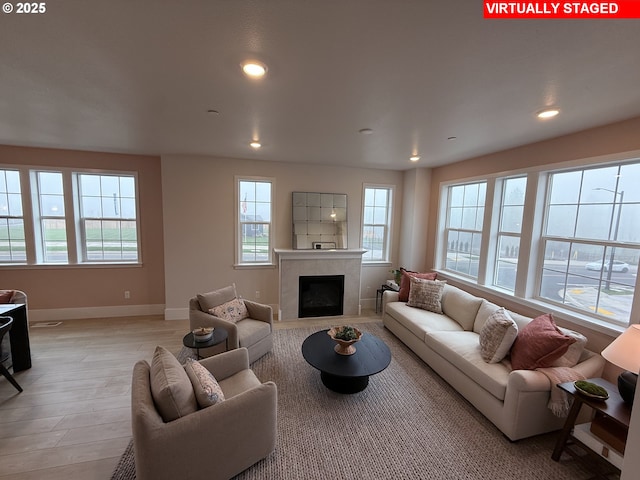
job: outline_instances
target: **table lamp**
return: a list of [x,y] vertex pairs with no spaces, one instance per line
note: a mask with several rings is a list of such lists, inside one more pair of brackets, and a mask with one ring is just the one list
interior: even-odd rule
[[632,405],[634,400],[636,385],[640,368],[640,325],[633,324],[600,353],[605,359],[617,366],[625,370],[618,378],[618,386],[619,392],[622,398],[627,404]]

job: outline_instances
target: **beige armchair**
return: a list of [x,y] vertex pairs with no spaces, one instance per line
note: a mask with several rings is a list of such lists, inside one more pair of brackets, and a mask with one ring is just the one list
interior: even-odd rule
[[[249,362],[252,363],[270,351],[273,346],[273,312],[270,306],[257,303],[252,301],[241,299],[246,307],[249,316],[235,323],[208,313],[209,309],[223,304],[237,298],[235,284],[227,287],[191,298],[189,302],[189,312],[190,328],[207,327],[222,328],[228,331],[228,350],[244,347],[249,351]],[[200,355],[206,357],[219,352],[214,347],[200,349]]]
[[275,449],[277,421],[277,386],[272,382],[261,383],[249,367],[247,349],[241,348],[201,360],[201,364],[215,376],[226,398],[222,402],[190,413],[165,423],[155,405],[151,388],[151,369],[147,361],[140,361],[134,366],[132,382],[132,426],[137,480],[147,480],[164,478],[197,479],[229,479],[268,455]]

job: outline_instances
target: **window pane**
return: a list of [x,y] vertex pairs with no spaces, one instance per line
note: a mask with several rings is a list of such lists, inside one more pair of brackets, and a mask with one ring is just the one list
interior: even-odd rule
[[66,223],[64,219],[51,219],[47,218],[42,220],[43,252],[44,262],[65,263],[68,261],[68,256],[66,230]]
[[38,172],[39,190],[39,194],[58,195],[63,195],[63,183],[62,174],[57,172]]
[[580,206],[578,212],[578,217],[576,227],[575,237],[596,240],[606,240],[610,238],[610,233],[612,226],[612,216],[613,210],[612,205],[589,204]]
[[577,206],[573,205],[566,206],[562,205],[560,206],[549,206],[547,212],[546,234],[550,236],[572,237],[574,234],[575,225],[577,213]]
[[523,206],[505,206],[502,211],[502,215],[500,229],[503,232],[520,233],[522,226]]
[[513,291],[515,290],[515,285],[517,266],[517,262],[520,245],[520,241],[519,237],[503,236],[499,236],[498,243],[498,258],[496,268],[494,285]]
[[26,250],[24,228],[24,223],[22,219],[9,219],[0,217],[0,263],[21,262],[26,262]]
[[560,204],[575,204],[578,202],[581,184],[582,172],[576,172],[555,173],[551,177],[551,188],[550,203],[551,205]]
[[[270,226],[272,211],[272,183],[267,181],[259,181],[239,180],[238,185],[238,192],[239,196],[237,206],[239,210],[239,220],[240,240],[239,251],[237,256],[240,263],[265,263],[271,261],[271,253]],[[307,220],[312,214],[320,219],[321,211],[320,207],[321,201],[321,195],[317,194],[317,206],[313,208],[315,212],[307,211]],[[305,213],[300,211],[301,216]]]

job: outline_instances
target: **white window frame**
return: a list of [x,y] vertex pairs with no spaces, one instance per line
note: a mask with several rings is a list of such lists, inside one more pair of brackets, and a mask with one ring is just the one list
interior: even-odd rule
[[[234,203],[236,229],[235,256],[235,267],[242,267],[274,266],[273,253],[275,229],[275,193],[276,185],[275,178],[271,177],[247,176],[235,176],[236,201]],[[269,221],[247,221],[242,219],[242,211],[246,206],[245,198],[241,198],[241,190],[240,186],[242,182],[266,183],[270,184],[270,217]],[[248,261],[243,259],[243,230],[246,226],[257,232],[259,225],[266,225],[268,229],[266,256],[264,259],[257,259],[254,261]]]
[[[0,177],[0,181],[4,182],[7,186],[7,192],[0,194],[0,220],[2,224],[0,228],[4,228],[5,222],[7,227],[7,241],[8,255],[9,260],[5,262],[10,264],[19,263],[24,263],[26,260],[26,248],[25,211],[22,190],[22,173],[19,169],[11,168],[0,168],[0,172],[2,172],[2,177]],[[18,174],[19,192],[12,192],[8,190],[8,183],[6,183],[6,172],[14,172]],[[20,194],[21,210],[22,215],[15,215],[12,210],[9,195]],[[24,239],[12,239],[11,232],[11,224],[17,221],[22,223],[22,228]],[[13,245],[14,241],[23,244],[25,249],[22,255],[18,255],[19,248],[14,251]],[[4,201],[6,198],[6,205]]]
[[[0,263],[0,267],[22,266],[33,267],[52,265],[58,267],[92,265],[114,266],[137,265],[142,264],[141,234],[139,208],[139,197],[137,173],[130,171],[116,171],[97,169],[87,169],[66,167],[58,168],[34,165],[0,165],[0,169],[18,171],[20,176],[21,190],[25,236],[26,260]],[[125,260],[89,261],[82,255],[82,240],[79,191],[77,180],[80,174],[91,174],[113,176],[131,176],[135,177],[136,214],[137,260]],[[41,211],[40,194],[38,179],[38,172],[62,174],[63,190],[64,216],[51,216]],[[65,221],[67,260],[63,261],[50,261],[45,258],[45,246],[42,225],[42,220],[57,219]]]
[[[369,250],[368,245],[365,241],[365,231],[368,227],[383,228],[383,236],[382,255],[375,257],[371,255],[372,251],[367,251],[363,256],[362,260],[363,264],[371,264],[382,263],[386,264],[390,263],[391,239],[395,186],[384,184],[371,184],[367,183],[363,184],[362,207],[361,249]],[[366,223],[366,209],[369,207],[375,207],[379,208],[375,204],[370,206],[366,205],[367,190],[386,190],[386,202],[385,219],[383,223],[377,222]]]

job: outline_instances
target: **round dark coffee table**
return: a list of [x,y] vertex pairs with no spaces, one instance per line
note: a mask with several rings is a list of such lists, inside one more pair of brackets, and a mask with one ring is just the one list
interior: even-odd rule
[[366,388],[369,382],[369,377],[384,370],[390,364],[391,356],[389,348],[382,340],[369,333],[363,333],[361,340],[355,343],[356,351],[353,355],[340,355],[334,351],[335,342],[329,336],[326,329],[313,334],[306,338],[302,345],[302,354],[306,361],[321,372],[321,380],[326,387],[335,392],[348,394],[360,392]]
[[[199,354],[199,349],[211,347],[219,344],[224,341],[227,341],[228,337],[228,333],[226,329],[222,328],[215,328],[212,333],[213,333],[212,337],[208,340],[203,342],[195,340],[193,333],[189,333],[183,337],[183,345],[186,347],[191,348],[196,350],[196,357],[198,360],[202,358]],[[228,348],[228,342],[226,346]]]

